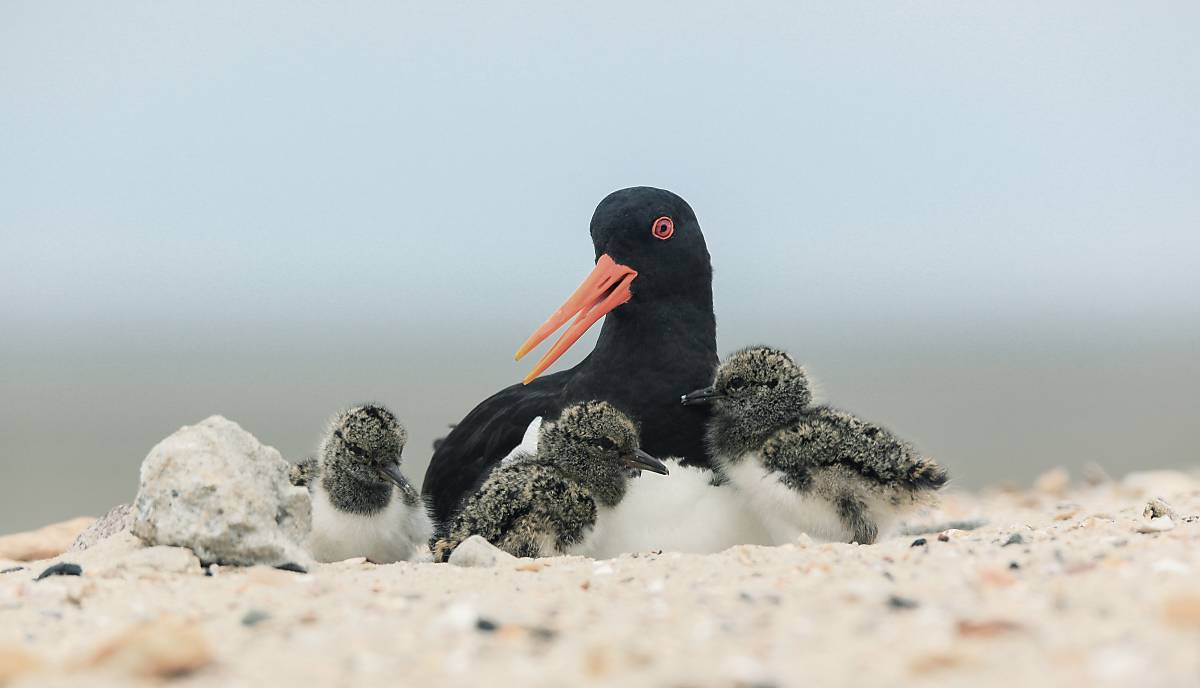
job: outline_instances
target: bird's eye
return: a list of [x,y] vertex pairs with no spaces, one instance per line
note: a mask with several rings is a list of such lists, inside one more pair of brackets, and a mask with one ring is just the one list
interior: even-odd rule
[[775,388],[780,382],[776,379],[769,379],[766,383],[767,388]]
[[595,445],[603,450],[610,451],[616,449],[617,445],[613,440],[607,437],[603,437],[595,440]]
[[739,376],[737,376],[730,379],[727,384],[730,389],[740,389],[746,386],[745,379]]
[[652,226],[652,233],[655,238],[662,240],[670,239],[674,233],[674,224],[672,219],[666,216],[662,216],[655,220]]

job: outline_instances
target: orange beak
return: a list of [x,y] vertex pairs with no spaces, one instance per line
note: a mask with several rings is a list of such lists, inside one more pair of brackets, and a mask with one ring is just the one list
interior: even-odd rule
[[630,267],[616,263],[609,255],[603,253],[597,261],[594,269],[575,291],[525,342],[516,353],[515,357],[518,361],[575,315],[574,321],[540,360],[534,368],[523,380],[523,384],[527,384],[537,377],[551,365],[596,322],[605,315],[631,298],[630,285],[638,273]]

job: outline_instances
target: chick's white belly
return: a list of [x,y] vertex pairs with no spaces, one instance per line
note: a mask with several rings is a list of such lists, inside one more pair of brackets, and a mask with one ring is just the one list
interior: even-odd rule
[[581,539],[578,543],[567,547],[564,551],[559,551],[555,545],[555,539],[554,535],[548,535],[544,541],[541,550],[544,556],[570,555],[585,556],[595,556],[593,553],[597,543],[601,538],[603,532],[604,524],[609,518],[610,508],[597,505],[597,522],[585,530]]
[[414,559],[424,550],[433,531],[432,523],[423,503],[419,502],[414,506],[405,505],[400,492],[394,488],[391,501],[385,509],[368,515],[347,513],[336,509],[330,501],[327,493],[318,481],[312,489],[312,526],[308,542],[309,553],[318,561],[329,562],[364,556],[375,563],[386,563]]
[[624,553],[657,550],[690,553],[716,553],[740,544],[769,544],[770,539],[755,514],[747,506],[739,494],[730,485],[716,486],[710,484],[714,474],[704,469],[682,466],[675,462],[667,462],[671,474],[664,476],[646,473],[630,481],[626,494],[615,508],[600,510],[595,528],[586,551],[577,552],[597,558],[611,558]]
[[741,493],[748,506],[754,510],[769,533],[773,544],[778,545],[792,542],[803,533],[820,540],[847,542],[851,539],[851,535],[831,503],[813,492],[801,492],[789,487],[781,481],[782,474],[768,469],[763,465],[761,457],[755,452],[744,454],[738,461],[726,462],[726,474],[735,488]]

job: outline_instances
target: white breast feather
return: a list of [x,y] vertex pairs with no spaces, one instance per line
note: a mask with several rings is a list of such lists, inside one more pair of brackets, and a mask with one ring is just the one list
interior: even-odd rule
[[394,487],[391,501],[385,509],[370,515],[352,514],[340,511],[334,507],[320,481],[316,479],[312,486],[312,527],[308,541],[309,551],[317,561],[330,562],[356,557],[364,557],[376,563],[389,563],[421,558],[427,550],[428,541],[434,530],[424,502],[419,501],[415,506],[406,505],[398,488]]
[[731,485],[712,486],[712,472],[701,468],[683,466],[673,461],[666,461],[670,472],[667,476],[645,473],[631,481],[625,496],[615,508],[600,511],[595,536],[590,541],[588,551],[578,552],[597,558],[610,558],[623,553],[657,550],[691,553],[715,553],[740,544],[769,544],[770,538],[755,515]]
[[539,416],[534,418],[528,426],[524,433],[520,444],[513,448],[506,456],[501,459],[501,465],[506,465],[524,456],[533,456],[537,454],[538,440],[538,435],[543,418]]
[[828,501],[810,493],[797,492],[782,482],[780,473],[768,470],[763,466],[761,457],[755,452],[744,454],[738,461],[726,463],[726,473],[733,485],[743,495],[749,508],[753,509],[771,535],[772,543],[777,545],[792,542],[803,532],[816,539],[847,542],[850,536],[833,507]]

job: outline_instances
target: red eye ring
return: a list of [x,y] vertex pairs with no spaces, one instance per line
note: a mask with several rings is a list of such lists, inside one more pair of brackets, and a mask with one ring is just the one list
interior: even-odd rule
[[674,224],[671,218],[666,216],[662,216],[655,220],[652,225],[652,233],[655,238],[662,240],[670,239],[674,233]]

